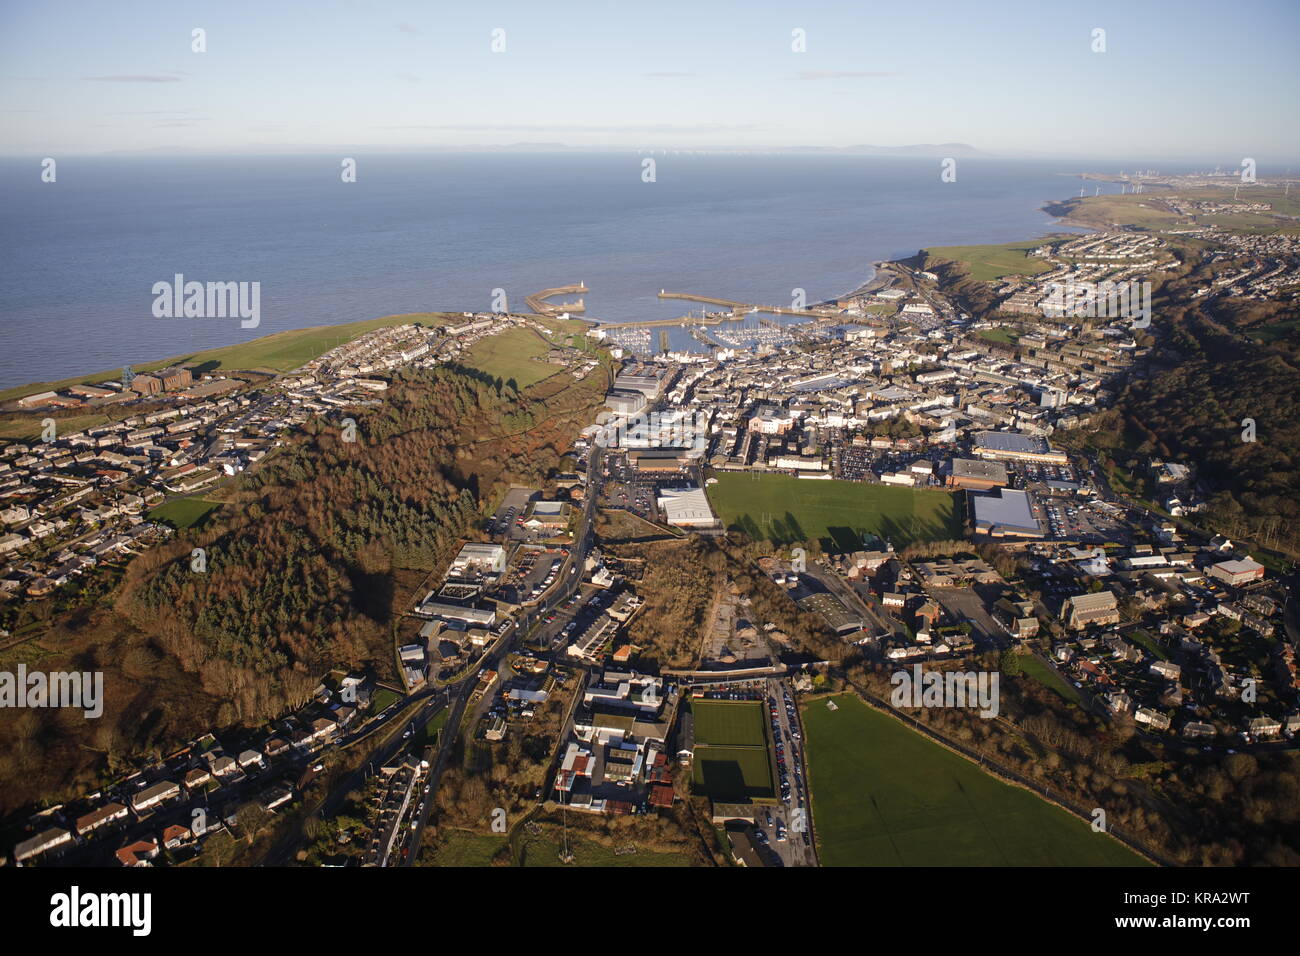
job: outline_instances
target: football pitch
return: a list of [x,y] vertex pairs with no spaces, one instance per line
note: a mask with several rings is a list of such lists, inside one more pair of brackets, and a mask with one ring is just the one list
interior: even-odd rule
[[1006,784],[884,714],[875,711],[851,694],[832,697],[838,709],[830,711],[824,698],[802,707],[813,821],[821,862],[828,866],[1143,866],[1147,862],[1107,834],[1094,832],[1088,824],[1026,790]]
[[915,541],[958,539],[962,537],[959,499],[947,491],[837,480],[808,480],[780,474],[722,473],[708,490],[709,499],[725,527],[743,530],[752,538],[785,544],[818,540],[825,549],[840,551],[862,549],[864,532],[886,539],[900,549]]
[[696,699],[691,702],[695,731],[695,748],[692,778],[695,788],[717,802],[738,802],[750,799],[772,799],[775,795],[771,749],[763,704],[759,701],[741,701]]

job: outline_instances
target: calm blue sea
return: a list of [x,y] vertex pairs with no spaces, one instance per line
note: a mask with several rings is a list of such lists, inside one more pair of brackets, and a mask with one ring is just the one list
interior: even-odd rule
[[[541,288],[586,281],[588,317],[623,321],[681,315],[686,304],[657,300],[659,288],[765,303],[789,303],[793,287],[804,288],[810,303],[849,291],[870,277],[872,260],[910,255],[923,246],[1007,241],[1038,236],[1055,228],[1042,204],[1078,194],[1082,182],[1071,174],[1094,164],[959,159],[956,183],[940,182],[938,159],[657,154],[656,182],[641,182],[641,156],[630,154],[357,155],[357,182],[342,183],[338,157],[178,158],[66,158],[58,161],[56,183],[41,183],[39,159],[0,161],[0,387],[87,373],[238,342],[277,331],[413,311],[488,310],[493,288],[505,288],[512,308],[525,309],[524,296]],[[260,281],[262,325],[242,330],[237,319],[153,318],[151,286],[178,273],[198,281]]]

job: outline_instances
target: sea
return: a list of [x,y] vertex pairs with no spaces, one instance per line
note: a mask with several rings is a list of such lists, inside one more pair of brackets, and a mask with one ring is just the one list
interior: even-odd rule
[[[500,289],[510,310],[526,311],[525,296],[545,288],[585,282],[586,319],[616,322],[674,318],[702,305],[657,298],[660,289],[787,307],[800,289],[809,304],[845,294],[871,278],[873,261],[910,256],[922,247],[1015,241],[1065,230],[1041,208],[1047,202],[1121,187],[1080,179],[1095,162],[957,158],[955,181],[943,181],[940,159],[809,154],[641,154],[630,152],[355,154],[355,181],[347,182],[340,156],[176,157],[67,157],[56,160],[54,182],[43,181],[41,158],[0,160],[0,388],[85,374],[236,344],[274,332],[409,312],[490,310]],[[154,285],[179,275],[192,282],[260,282],[260,325],[245,329],[238,318],[154,317]]]

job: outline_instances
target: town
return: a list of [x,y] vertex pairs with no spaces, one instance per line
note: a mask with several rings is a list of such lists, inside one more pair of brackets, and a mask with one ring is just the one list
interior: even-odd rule
[[[381,403],[402,370],[459,365],[477,344],[521,329],[545,338],[551,373],[583,380],[609,365],[602,406],[543,483],[513,484],[393,624],[392,672],[326,674],[307,705],[258,732],[210,732],[99,791],[31,815],[13,861],[169,865],[238,852],[260,832],[276,832],[261,861],[397,867],[427,861],[436,822],[451,811],[439,788],[466,787],[475,767],[499,769],[523,804],[484,825],[572,861],[571,820],[672,817],[672,852],[682,853],[681,816],[703,799],[724,860],[747,866],[819,866],[804,699],[830,685],[841,653],[881,669],[1009,661],[1083,713],[1223,754],[1290,749],[1300,726],[1300,684],[1277,560],[1195,524],[1212,490],[1193,462],[1150,458],[1132,479],[1152,494],[1134,494],[1087,438],[1155,339],[1133,312],[1063,309],[1051,286],[1121,284],[1176,267],[1178,235],[1115,230],[1042,240],[1025,250],[1026,270],[989,279],[983,308],[940,265],[915,259],[882,264],[869,286],[750,335],[734,329],[755,307],[702,316],[690,349],[653,349],[650,331],[585,324],[580,343],[556,335],[540,315],[473,313],[374,328],[280,375],[173,367],[29,394],[13,406],[46,418],[42,440],[10,442],[0,456],[2,588],[11,608],[111,574],[178,531],[168,508],[220,507],[195,496],[238,478],[314,422],[344,429]],[[759,548],[749,586],[731,565],[712,595],[692,653],[668,666],[639,639],[655,600],[656,548],[726,540],[738,532]],[[1205,260],[1233,265],[1211,295],[1292,296],[1299,277],[1294,240],[1231,236]],[[796,620],[815,620],[840,648],[811,654],[791,635]],[[275,830],[276,813],[309,813],[309,839]],[[70,430],[68,413],[128,412],[106,423]],[[1220,214],[1222,204],[1176,209]]]

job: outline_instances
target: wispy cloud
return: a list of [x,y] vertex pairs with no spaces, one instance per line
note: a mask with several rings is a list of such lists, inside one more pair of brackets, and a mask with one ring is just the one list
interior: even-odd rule
[[87,76],[81,78],[87,81],[121,83],[159,83],[180,82],[181,74],[171,73],[169,74],[134,74]]
[[415,35],[419,35],[420,33],[419,29],[408,22],[403,21],[396,24],[396,29],[400,32]]
[[408,72],[399,72],[395,74],[397,78],[405,82],[418,84],[422,82],[420,77]]
[[899,75],[895,72],[887,71],[822,70],[800,70],[797,77],[801,80],[849,79],[853,78],[884,77]]
[[698,77],[703,74],[693,72],[655,71],[657,72],[647,72],[642,74],[643,77],[654,78],[669,78]]

